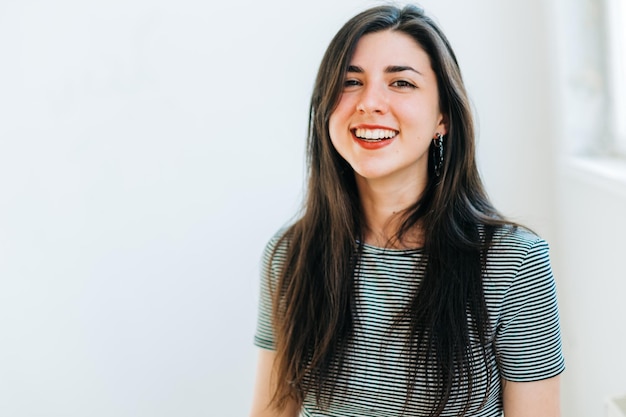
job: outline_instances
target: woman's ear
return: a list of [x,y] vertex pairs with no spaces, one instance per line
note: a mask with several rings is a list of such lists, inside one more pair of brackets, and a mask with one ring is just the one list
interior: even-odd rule
[[448,131],[448,123],[449,117],[445,114],[441,114],[441,117],[439,121],[438,127],[438,131],[443,135],[447,135]]

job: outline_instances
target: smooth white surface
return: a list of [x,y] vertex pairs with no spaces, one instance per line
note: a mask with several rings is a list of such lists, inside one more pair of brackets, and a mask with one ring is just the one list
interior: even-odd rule
[[556,222],[558,229],[558,245],[555,249],[560,277],[559,294],[567,369],[563,381],[563,415],[580,417],[603,414],[605,397],[626,390],[626,363],[623,358],[626,341],[625,323],[626,307],[623,300],[626,289],[625,278],[623,237],[626,230],[626,183],[620,183],[591,171],[585,170],[575,163],[563,164],[559,181],[559,216]]
[[554,224],[557,238],[551,248],[558,282],[564,352],[567,366],[563,379],[562,396],[562,415],[569,417],[605,416],[605,398],[626,390],[626,362],[622,359],[626,346],[626,309],[622,299],[626,289],[626,270],[624,263],[626,224],[623,217],[626,210],[626,162],[605,156],[611,145],[606,127],[610,125],[608,72],[604,31],[606,18],[602,2],[583,0],[554,0],[549,14],[556,36],[554,83],[558,90],[558,99],[553,114],[557,127],[555,134],[558,143],[556,192],[557,208]]
[[626,417],[626,396],[622,396],[624,397],[619,397],[609,398],[606,402],[606,417]]
[[609,134],[615,140],[614,151],[622,156],[626,155],[626,110],[626,0],[604,0],[607,18],[606,26],[607,52],[608,54],[607,59],[609,66],[608,77],[608,97],[611,119],[609,125]]
[[[332,35],[346,19],[375,1],[318,1],[297,4],[283,0],[226,2],[121,0],[94,3],[63,0],[52,3],[31,1],[0,3],[0,376],[0,416],[240,416],[248,413],[255,353],[252,343],[256,306],[259,260],[264,244],[277,229],[295,215],[302,197],[304,150],[309,95],[321,56]],[[616,268],[622,255],[624,201],[558,173],[556,155],[565,140],[558,108],[566,101],[555,84],[558,55],[547,3],[539,0],[500,2],[487,1],[429,0],[421,3],[437,18],[456,50],[479,121],[479,162],[490,194],[502,212],[534,228],[551,242],[564,309],[565,338],[570,354],[564,392],[567,402],[600,411],[608,386],[598,381],[610,356],[622,352],[598,342],[615,329],[603,313],[615,313],[605,301],[623,288]],[[593,343],[581,334],[582,329],[594,331]],[[577,115],[596,108],[592,99]],[[601,366],[587,367],[588,354]],[[582,394],[594,383],[593,397]],[[578,263],[588,261],[588,271]]]

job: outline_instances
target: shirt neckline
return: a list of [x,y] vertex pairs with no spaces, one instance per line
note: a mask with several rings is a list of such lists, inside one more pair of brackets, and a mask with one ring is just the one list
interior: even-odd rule
[[366,243],[360,243],[364,251],[371,252],[377,254],[418,254],[423,252],[423,247],[415,248],[409,248],[403,249],[382,247]]

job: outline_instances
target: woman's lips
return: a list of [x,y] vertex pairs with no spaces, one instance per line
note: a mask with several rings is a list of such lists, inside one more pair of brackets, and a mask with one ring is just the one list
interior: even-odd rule
[[362,147],[369,150],[379,149],[390,144],[396,137],[398,132],[398,131],[384,127],[360,127],[362,126],[351,129],[353,140]]

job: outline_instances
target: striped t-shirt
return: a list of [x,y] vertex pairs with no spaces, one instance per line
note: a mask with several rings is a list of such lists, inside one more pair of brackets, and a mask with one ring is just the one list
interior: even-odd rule
[[[317,405],[313,394],[306,397],[300,415],[307,417],[364,417],[427,416],[432,403],[424,376],[417,375],[415,389],[407,408],[406,401],[407,362],[403,351],[408,328],[396,325],[394,320],[405,308],[418,288],[424,273],[423,251],[419,249],[408,250],[386,249],[364,244],[358,268],[358,292],[356,298],[358,319],[355,323],[353,340],[347,349],[344,369],[338,379],[332,402],[323,411]],[[479,386],[474,388],[476,395],[466,416],[477,417],[493,417],[502,415],[501,378],[518,382],[542,380],[558,375],[564,368],[564,360],[562,355],[555,283],[551,269],[547,245],[545,241],[522,229],[502,229],[495,234],[489,254],[483,284],[490,322],[487,366],[491,367],[491,379],[490,390],[485,398],[488,370],[484,369],[476,379]],[[274,350],[274,334],[271,323],[272,305],[269,286],[275,284],[285,256],[287,243],[276,245],[282,235],[280,231],[268,244],[264,253],[257,329],[254,340],[256,346],[266,349]],[[464,405],[464,399],[452,397],[442,416],[456,416]]]

